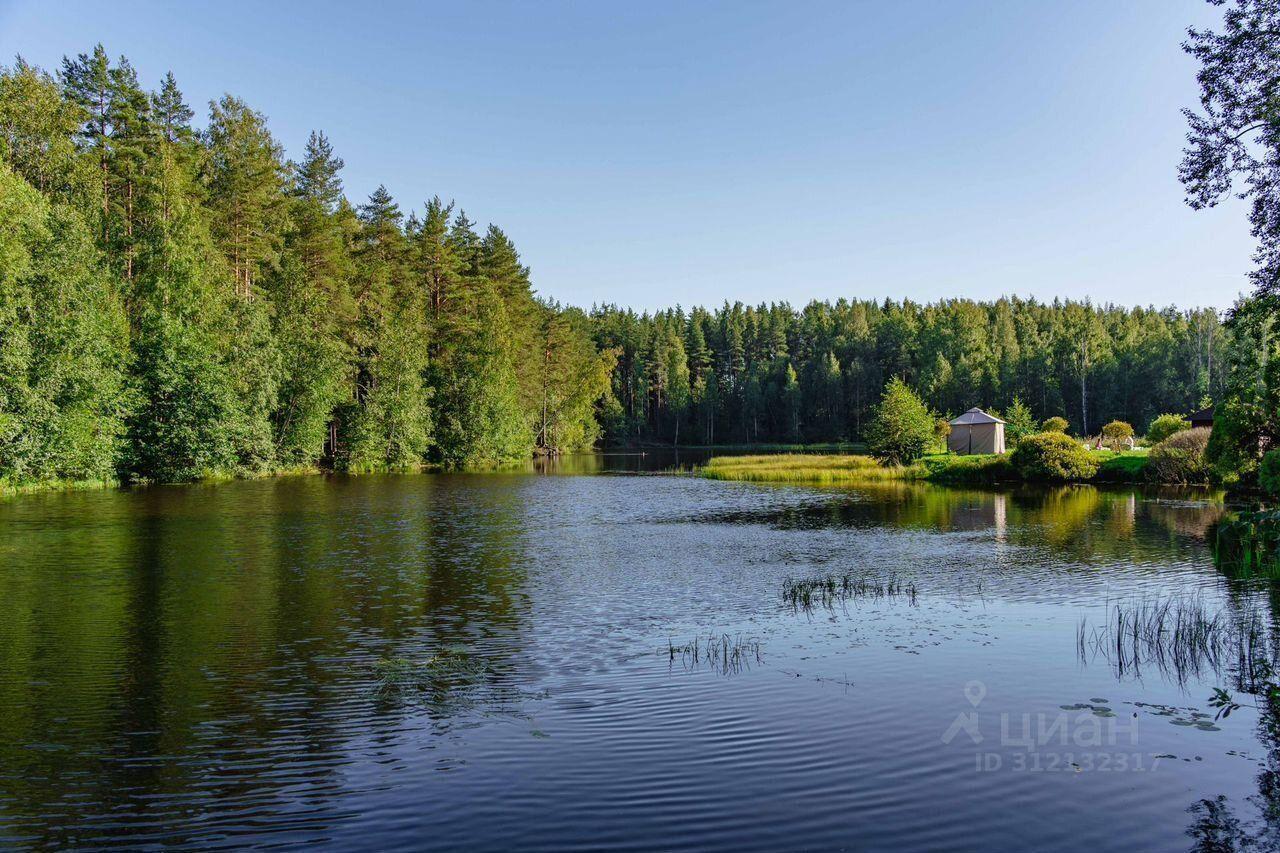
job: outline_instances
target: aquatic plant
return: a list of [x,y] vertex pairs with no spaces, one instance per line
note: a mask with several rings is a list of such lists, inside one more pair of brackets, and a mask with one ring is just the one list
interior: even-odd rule
[[1105,620],[1095,624],[1084,618],[1077,627],[1078,655],[1085,661],[1100,657],[1110,664],[1118,677],[1140,676],[1144,668],[1153,668],[1179,683],[1210,673],[1231,675],[1240,689],[1253,692],[1272,675],[1277,647],[1267,630],[1261,614],[1255,609],[1239,612],[1211,609],[1199,597],[1178,596],[1113,603],[1109,608]]
[[443,652],[428,658],[417,660],[405,657],[384,657],[373,664],[379,690],[390,691],[409,689],[424,689],[434,687],[457,687],[473,683],[482,678],[487,671],[487,664],[457,652]]
[[840,574],[829,574],[796,579],[789,577],[784,580],[781,593],[783,601],[794,610],[809,610],[816,606],[829,608],[856,598],[905,598],[911,606],[916,604],[918,590],[913,582],[904,582],[894,575],[883,581],[874,580],[852,572],[847,572]]
[[757,639],[739,635],[731,636],[727,634],[711,634],[704,636],[698,636],[686,643],[677,645],[670,639],[664,652],[672,664],[678,659],[687,668],[705,665],[722,674],[733,674],[750,668],[752,664],[762,662],[761,644]]
[[1239,512],[1222,519],[1215,524],[1211,533],[1215,562],[1227,573],[1238,576],[1280,577],[1280,509]]

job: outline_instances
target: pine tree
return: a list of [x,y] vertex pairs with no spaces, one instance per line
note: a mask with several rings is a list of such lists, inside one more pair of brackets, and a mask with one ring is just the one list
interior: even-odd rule
[[354,338],[355,392],[345,418],[343,457],[348,470],[359,471],[411,468],[422,463],[431,443],[432,415],[424,374],[427,367],[426,314],[422,292],[408,272],[408,244],[402,229],[403,215],[385,187],[381,185],[359,209],[361,228],[356,248],[355,291],[359,312]]
[[290,216],[294,226],[287,235],[280,270],[268,283],[273,307],[273,330],[282,362],[282,380],[272,421],[276,456],[285,465],[312,465],[336,448],[337,409],[350,394],[350,355],[347,332],[358,316],[350,290],[351,266],[340,210],[344,201],[339,173],[343,165],[322,133],[311,133],[302,164],[291,165]]
[[284,173],[281,149],[267,129],[265,118],[235,97],[226,94],[218,101],[210,104],[209,125],[204,135],[209,154],[203,175],[212,214],[213,236],[231,266],[237,295],[244,300],[253,299],[256,278],[277,266],[285,228]]

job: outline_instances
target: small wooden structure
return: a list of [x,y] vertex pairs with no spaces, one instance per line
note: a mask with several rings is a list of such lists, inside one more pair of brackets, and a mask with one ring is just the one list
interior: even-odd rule
[[1192,428],[1198,428],[1202,427],[1212,429],[1213,425],[1214,411],[1214,407],[1211,406],[1194,412],[1187,416]]
[[1004,428],[1006,422],[976,407],[969,410],[957,418],[950,421],[951,431],[948,437],[948,451],[959,454],[999,454],[1005,452],[1005,443]]

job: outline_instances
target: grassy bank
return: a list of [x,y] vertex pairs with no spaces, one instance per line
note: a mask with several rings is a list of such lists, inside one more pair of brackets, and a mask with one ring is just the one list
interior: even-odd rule
[[0,497],[48,492],[63,492],[105,489],[119,487],[119,481],[113,480],[89,479],[91,480],[48,480],[19,483],[11,483],[0,479]]
[[839,484],[908,479],[912,477],[911,469],[895,466],[884,466],[871,457],[862,455],[791,454],[774,454],[712,457],[698,472],[708,479],[754,482],[792,482],[830,484]]
[[[806,483],[822,485],[851,485],[898,480],[915,480],[957,485],[987,485],[1022,482],[1022,478],[1011,463],[1009,454],[969,455],[931,454],[908,466],[883,465],[875,459],[866,455],[786,453],[714,457],[697,471],[707,479],[750,482]],[[1086,482],[1145,483],[1146,452],[1141,451],[1113,452],[1109,451],[1090,451],[1099,463],[1098,472]]]

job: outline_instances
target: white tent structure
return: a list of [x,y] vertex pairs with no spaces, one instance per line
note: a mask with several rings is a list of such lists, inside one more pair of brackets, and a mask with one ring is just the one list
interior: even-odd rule
[[975,407],[950,422],[951,431],[948,437],[948,451],[959,454],[999,454],[1005,452],[1004,426],[1006,422]]

